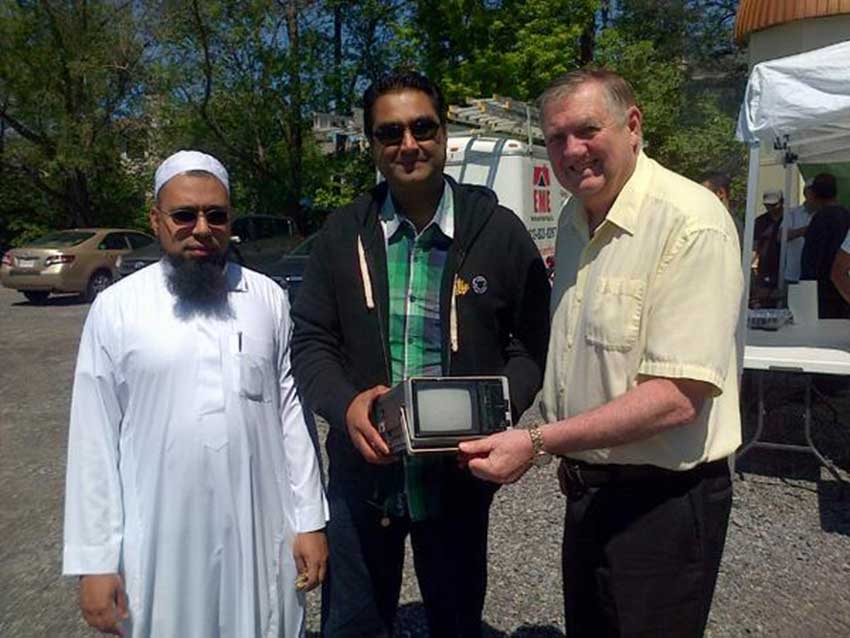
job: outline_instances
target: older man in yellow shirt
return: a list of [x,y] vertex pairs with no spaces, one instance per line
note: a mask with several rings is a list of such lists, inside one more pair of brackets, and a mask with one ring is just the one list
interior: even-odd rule
[[552,301],[552,329],[542,401],[545,424],[527,431],[513,430],[461,446],[472,472],[495,482],[515,482],[532,464],[544,462],[550,453],[562,457],[558,477],[568,498],[562,556],[566,621],[570,638],[608,635],[686,637],[703,636],[721,558],[731,506],[731,484],[727,459],[740,443],[736,330],[744,287],[735,224],[717,198],[701,186],[666,169],[642,153],[642,117],[629,84],[609,71],[581,70],[562,76],[541,96],[543,126],[548,152],[559,182],[574,195],[561,215]]

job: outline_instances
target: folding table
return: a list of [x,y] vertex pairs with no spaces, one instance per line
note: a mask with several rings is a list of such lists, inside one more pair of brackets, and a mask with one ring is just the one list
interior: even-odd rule
[[[744,368],[757,371],[758,412],[756,433],[753,438],[741,448],[736,457],[741,457],[753,447],[808,452],[812,453],[843,486],[845,482],[832,463],[815,445],[811,436],[811,392],[818,393],[817,389],[812,387],[812,374],[850,375],[850,320],[824,319],[801,325],[789,324],[775,331],[748,330],[744,358]],[[771,442],[761,440],[764,423],[764,374],[770,371],[795,372],[805,375],[804,432],[807,445],[799,445]]]

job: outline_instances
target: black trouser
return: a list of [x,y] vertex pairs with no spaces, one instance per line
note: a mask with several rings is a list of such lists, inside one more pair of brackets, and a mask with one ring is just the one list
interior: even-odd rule
[[624,480],[593,487],[571,485],[568,496],[562,554],[567,638],[602,637],[635,638],[698,638],[704,633],[723,550],[731,504],[732,488],[726,459],[683,473],[671,473],[641,480]]
[[480,638],[482,613],[487,581],[487,542],[489,509],[493,491],[469,476],[461,476],[445,491],[444,514],[436,519],[412,523],[408,518],[392,518],[386,527],[383,512],[372,504],[357,490],[348,488],[343,481],[331,482],[328,494],[330,516],[327,531],[330,552],[328,576],[322,590],[322,635],[326,638],[386,638],[391,636],[399,599],[404,559],[404,540],[410,532],[416,573],[425,609],[430,635],[434,638]]
[[847,319],[850,310],[850,306],[832,282],[829,279],[825,280],[818,280],[818,319]]

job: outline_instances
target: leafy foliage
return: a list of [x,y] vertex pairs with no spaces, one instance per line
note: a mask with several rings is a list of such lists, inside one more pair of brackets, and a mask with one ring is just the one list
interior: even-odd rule
[[644,0],[627,0],[616,3],[609,24],[598,36],[594,63],[617,71],[630,81],[635,90],[644,118],[644,135],[648,153],[672,169],[700,182],[706,173],[717,171],[726,172],[733,178],[732,200],[737,202],[744,196],[745,168],[745,148],[734,139],[736,117],[746,80],[746,62],[730,39],[736,3],[725,0],[654,1]]
[[578,58],[579,40],[587,22],[592,21],[598,1],[592,0],[507,0],[497,3],[475,0],[420,0],[417,4],[416,26],[423,48],[423,67],[431,77],[439,78],[449,101],[461,101],[466,98],[498,94],[525,100],[534,100],[554,77],[574,67]]
[[595,64],[609,68],[621,74],[634,88],[645,121],[644,136],[650,149],[654,149],[663,145],[663,141],[678,127],[685,100],[682,89],[686,81],[684,69],[663,56],[650,40],[639,40],[630,42],[617,27],[605,31],[599,39]]
[[[0,5],[0,113],[5,129],[2,163],[4,169],[18,178],[25,177],[44,197],[34,211],[50,225],[83,225],[109,223],[129,223],[141,201],[134,183],[121,174],[120,159],[128,144],[141,133],[132,120],[144,85],[143,66],[146,42],[131,7],[108,2],[74,3],[4,3]],[[31,227],[29,222],[16,221],[8,227]]]
[[714,168],[741,175],[744,150],[731,137],[747,69],[731,38],[734,0],[366,0],[356,3],[334,0],[169,0],[161,3],[119,3],[109,0],[27,2],[0,0],[0,245],[18,242],[49,229],[80,224],[145,226],[152,176],[160,159],[180,148],[197,148],[217,155],[230,170],[234,203],[238,211],[293,215],[305,229],[314,226],[321,211],[342,205],[373,184],[375,173],[367,153],[356,151],[325,157],[310,133],[312,112],[351,112],[365,86],[393,67],[419,68],[441,83],[450,103],[496,94],[533,101],[555,76],[586,63],[608,66],[619,71],[634,84],[644,113],[649,152],[670,167],[694,178]]
[[350,202],[358,195],[375,185],[376,173],[371,157],[368,153],[356,150],[334,157],[326,164],[326,172],[325,177],[315,190],[313,205],[316,209],[325,210],[331,210]]

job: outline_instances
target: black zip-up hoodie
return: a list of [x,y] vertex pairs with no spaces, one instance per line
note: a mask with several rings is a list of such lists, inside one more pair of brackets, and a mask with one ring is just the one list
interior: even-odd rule
[[[385,182],[330,215],[314,244],[293,309],[292,369],[304,403],[327,420],[331,427],[327,446],[333,470],[356,469],[368,465],[351,443],[345,425],[346,411],[357,394],[378,384],[389,385],[391,370],[388,339],[388,281],[385,245],[379,214],[388,189]],[[506,375],[509,380],[514,420],[528,408],[541,386],[549,334],[549,308],[550,288],[545,268],[538,251],[521,221],[508,209],[499,205],[495,194],[485,187],[462,185],[447,177],[454,194],[455,231],[441,282],[440,303],[443,369],[449,375]],[[452,344],[452,295],[456,293],[456,343]]]

